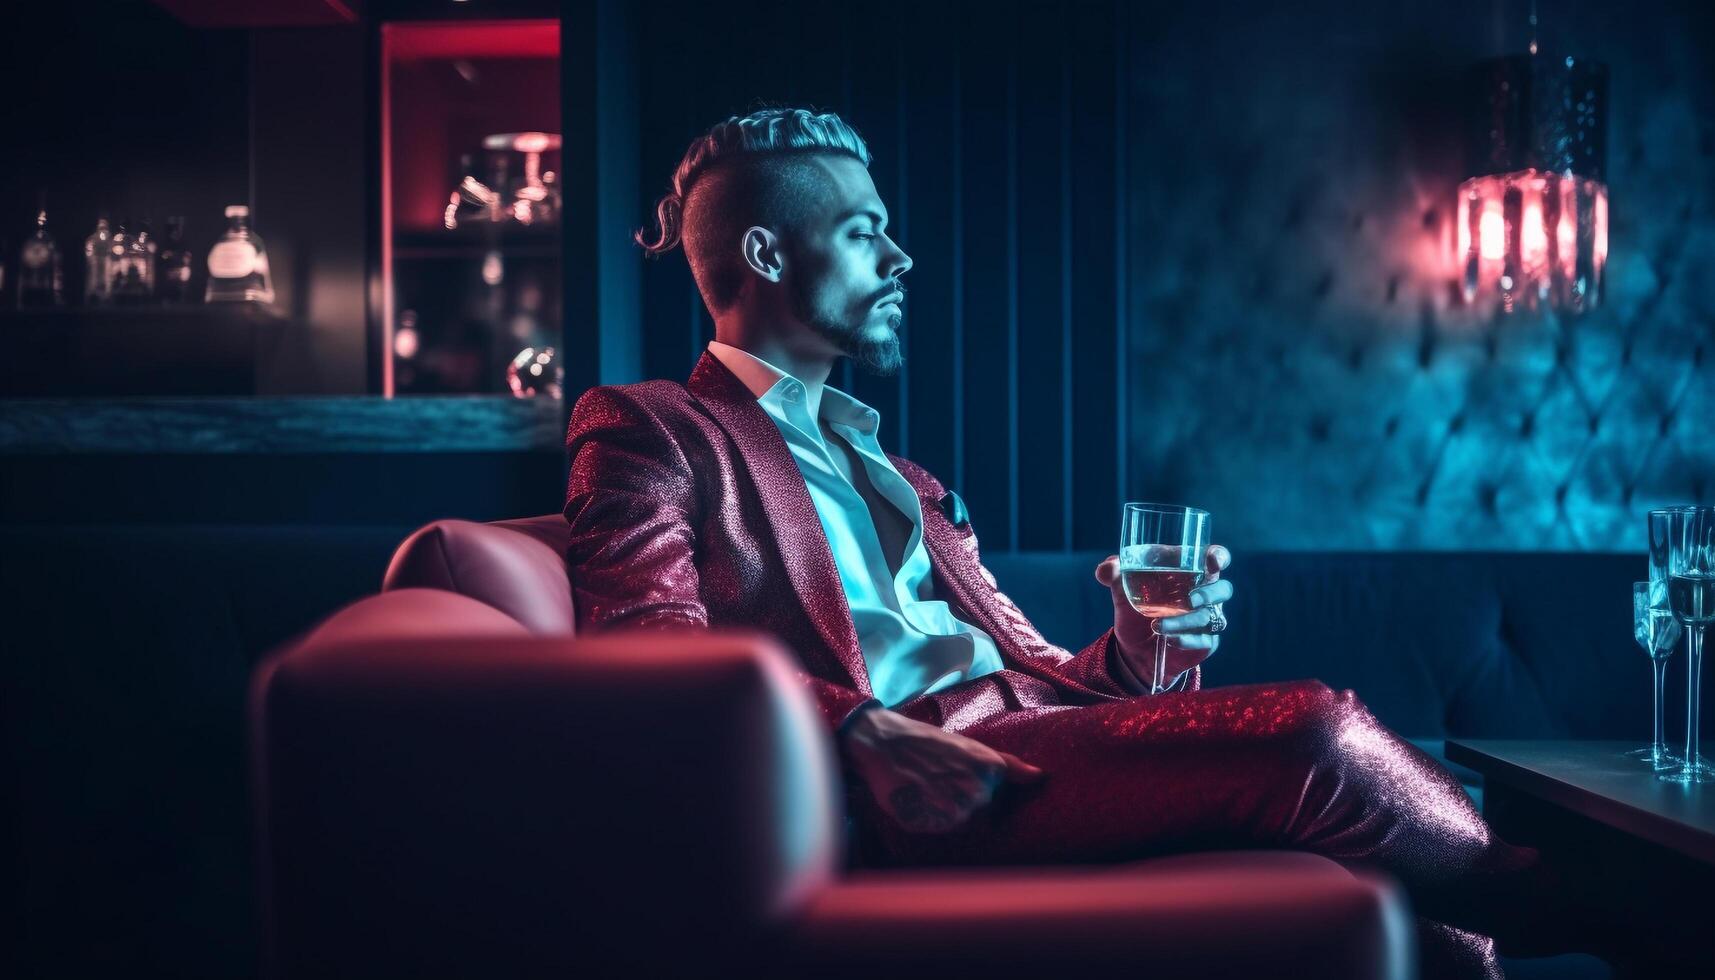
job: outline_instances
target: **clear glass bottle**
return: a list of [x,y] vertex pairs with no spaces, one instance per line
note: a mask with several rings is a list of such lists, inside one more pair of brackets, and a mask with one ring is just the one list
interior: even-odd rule
[[84,286],[84,304],[90,306],[104,305],[111,300],[111,280],[109,276],[112,238],[112,229],[106,215],[102,214],[98,218],[94,231],[85,239],[84,246],[85,277]]
[[146,223],[134,223],[128,218],[121,222],[121,233],[115,235],[110,270],[112,299],[117,304],[137,305],[151,302],[154,295],[154,256],[155,244]]
[[184,242],[185,217],[181,216],[168,216],[166,220],[166,233],[158,253],[156,264],[156,288],[158,300],[166,304],[183,304],[191,301],[190,285],[193,259],[192,254]]
[[146,221],[135,224],[135,232],[124,241],[124,249],[115,272],[113,294],[115,303],[138,305],[152,302],[155,295],[155,265],[157,244]]
[[273,303],[274,297],[265,246],[249,225],[249,207],[235,204],[224,209],[230,226],[210,251],[207,261],[209,276],[204,298],[208,302],[246,302]]
[[33,231],[25,238],[19,251],[18,274],[18,305],[22,308],[57,306],[63,303],[63,272],[60,252],[54,239],[47,229],[47,211],[43,208],[38,210]]
[[122,274],[128,242],[130,237],[129,220],[128,216],[120,215],[112,226],[108,250],[108,261],[104,271],[107,278],[106,291],[110,301],[122,279]]

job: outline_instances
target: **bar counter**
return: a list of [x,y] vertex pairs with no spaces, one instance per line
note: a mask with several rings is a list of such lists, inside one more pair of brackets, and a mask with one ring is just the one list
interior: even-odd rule
[[559,448],[565,435],[563,402],[553,398],[517,398],[501,395],[383,397],[375,396],[253,397],[137,397],[89,399],[37,398],[0,400],[0,455],[139,453],[204,454],[328,453],[440,453],[541,451]]

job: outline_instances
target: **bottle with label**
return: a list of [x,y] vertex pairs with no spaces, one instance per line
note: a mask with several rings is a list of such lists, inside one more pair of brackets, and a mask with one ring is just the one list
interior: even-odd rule
[[107,279],[106,292],[110,300],[123,280],[123,271],[127,246],[130,236],[128,217],[121,215],[113,225],[108,248],[108,259],[105,271]]
[[129,216],[121,216],[111,240],[108,272],[111,298],[115,304],[136,303],[144,295],[145,284],[133,258],[136,239],[136,227]]
[[111,300],[111,280],[109,275],[112,239],[112,230],[107,216],[103,214],[98,217],[95,229],[84,243],[85,278],[84,293],[85,305],[93,306],[104,305]]
[[184,243],[184,230],[185,220],[183,216],[169,216],[166,220],[166,234],[158,252],[156,264],[156,291],[160,302],[167,304],[179,304],[191,301],[190,288],[193,256]]
[[114,263],[111,272],[113,302],[118,304],[139,305],[153,302],[155,288],[155,262],[157,246],[146,222],[132,224],[127,222],[135,230],[122,238],[115,236],[115,241],[123,247],[114,254]]
[[225,209],[230,226],[211,250],[207,260],[209,276],[204,298],[208,302],[246,302],[273,303],[274,297],[264,243],[249,227],[249,207],[236,204]]
[[47,215],[44,207],[37,212],[34,230],[25,238],[19,251],[18,274],[18,305],[23,308],[57,306],[63,304],[63,285],[61,257],[54,238],[46,229]]

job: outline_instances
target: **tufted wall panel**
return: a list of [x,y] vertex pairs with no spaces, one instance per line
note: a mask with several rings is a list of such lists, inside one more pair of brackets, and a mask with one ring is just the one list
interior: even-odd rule
[[1715,14],[1706,3],[1544,3],[1543,50],[1606,59],[1612,69],[1610,141],[1611,253],[1605,306],[1580,320],[1523,314],[1507,317],[1461,304],[1453,287],[1451,207],[1462,170],[1458,78],[1479,57],[1525,47],[1523,4],[1460,2],[1376,6],[1319,0],[1283,6],[1245,0],[1218,7],[1156,7],[1134,21],[1130,94],[1130,492],[1137,497],[1187,501],[1213,510],[1218,538],[1251,547],[1298,549],[1639,549],[1645,509],[1659,504],[1715,500],[1715,61],[1703,40],[1715,35]]

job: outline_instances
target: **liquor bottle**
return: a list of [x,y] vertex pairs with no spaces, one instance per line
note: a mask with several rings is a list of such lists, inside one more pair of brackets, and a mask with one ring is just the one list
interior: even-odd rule
[[138,257],[143,254],[139,248],[139,227],[135,225],[129,216],[124,216],[120,221],[112,240],[109,270],[111,298],[115,304],[137,304],[150,296],[149,284],[139,266]]
[[127,216],[121,215],[113,225],[109,241],[107,266],[104,271],[107,278],[106,292],[110,302],[123,280],[123,270],[128,242],[130,237],[129,220]]
[[166,220],[166,236],[160,247],[156,265],[157,296],[162,303],[171,304],[190,302],[190,284],[192,268],[192,255],[184,242],[184,216],[169,216]]
[[47,211],[43,208],[37,211],[34,229],[24,241],[19,251],[18,286],[18,305],[23,308],[57,306],[63,304],[63,285],[61,257],[54,238],[46,229]]
[[153,302],[155,289],[155,264],[157,245],[152,236],[147,222],[140,222],[133,226],[136,230],[124,238],[122,251],[116,254],[114,266],[111,270],[113,302],[121,304],[136,305]]
[[209,278],[205,292],[205,302],[251,301],[267,304],[275,301],[264,243],[249,227],[249,207],[242,205],[232,205],[224,210],[230,226],[210,251],[207,262]]
[[111,283],[109,272],[111,259],[112,231],[107,215],[103,214],[98,217],[95,229],[84,243],[85,276],[84,303],[89,306],[105,305],[111,298]]

